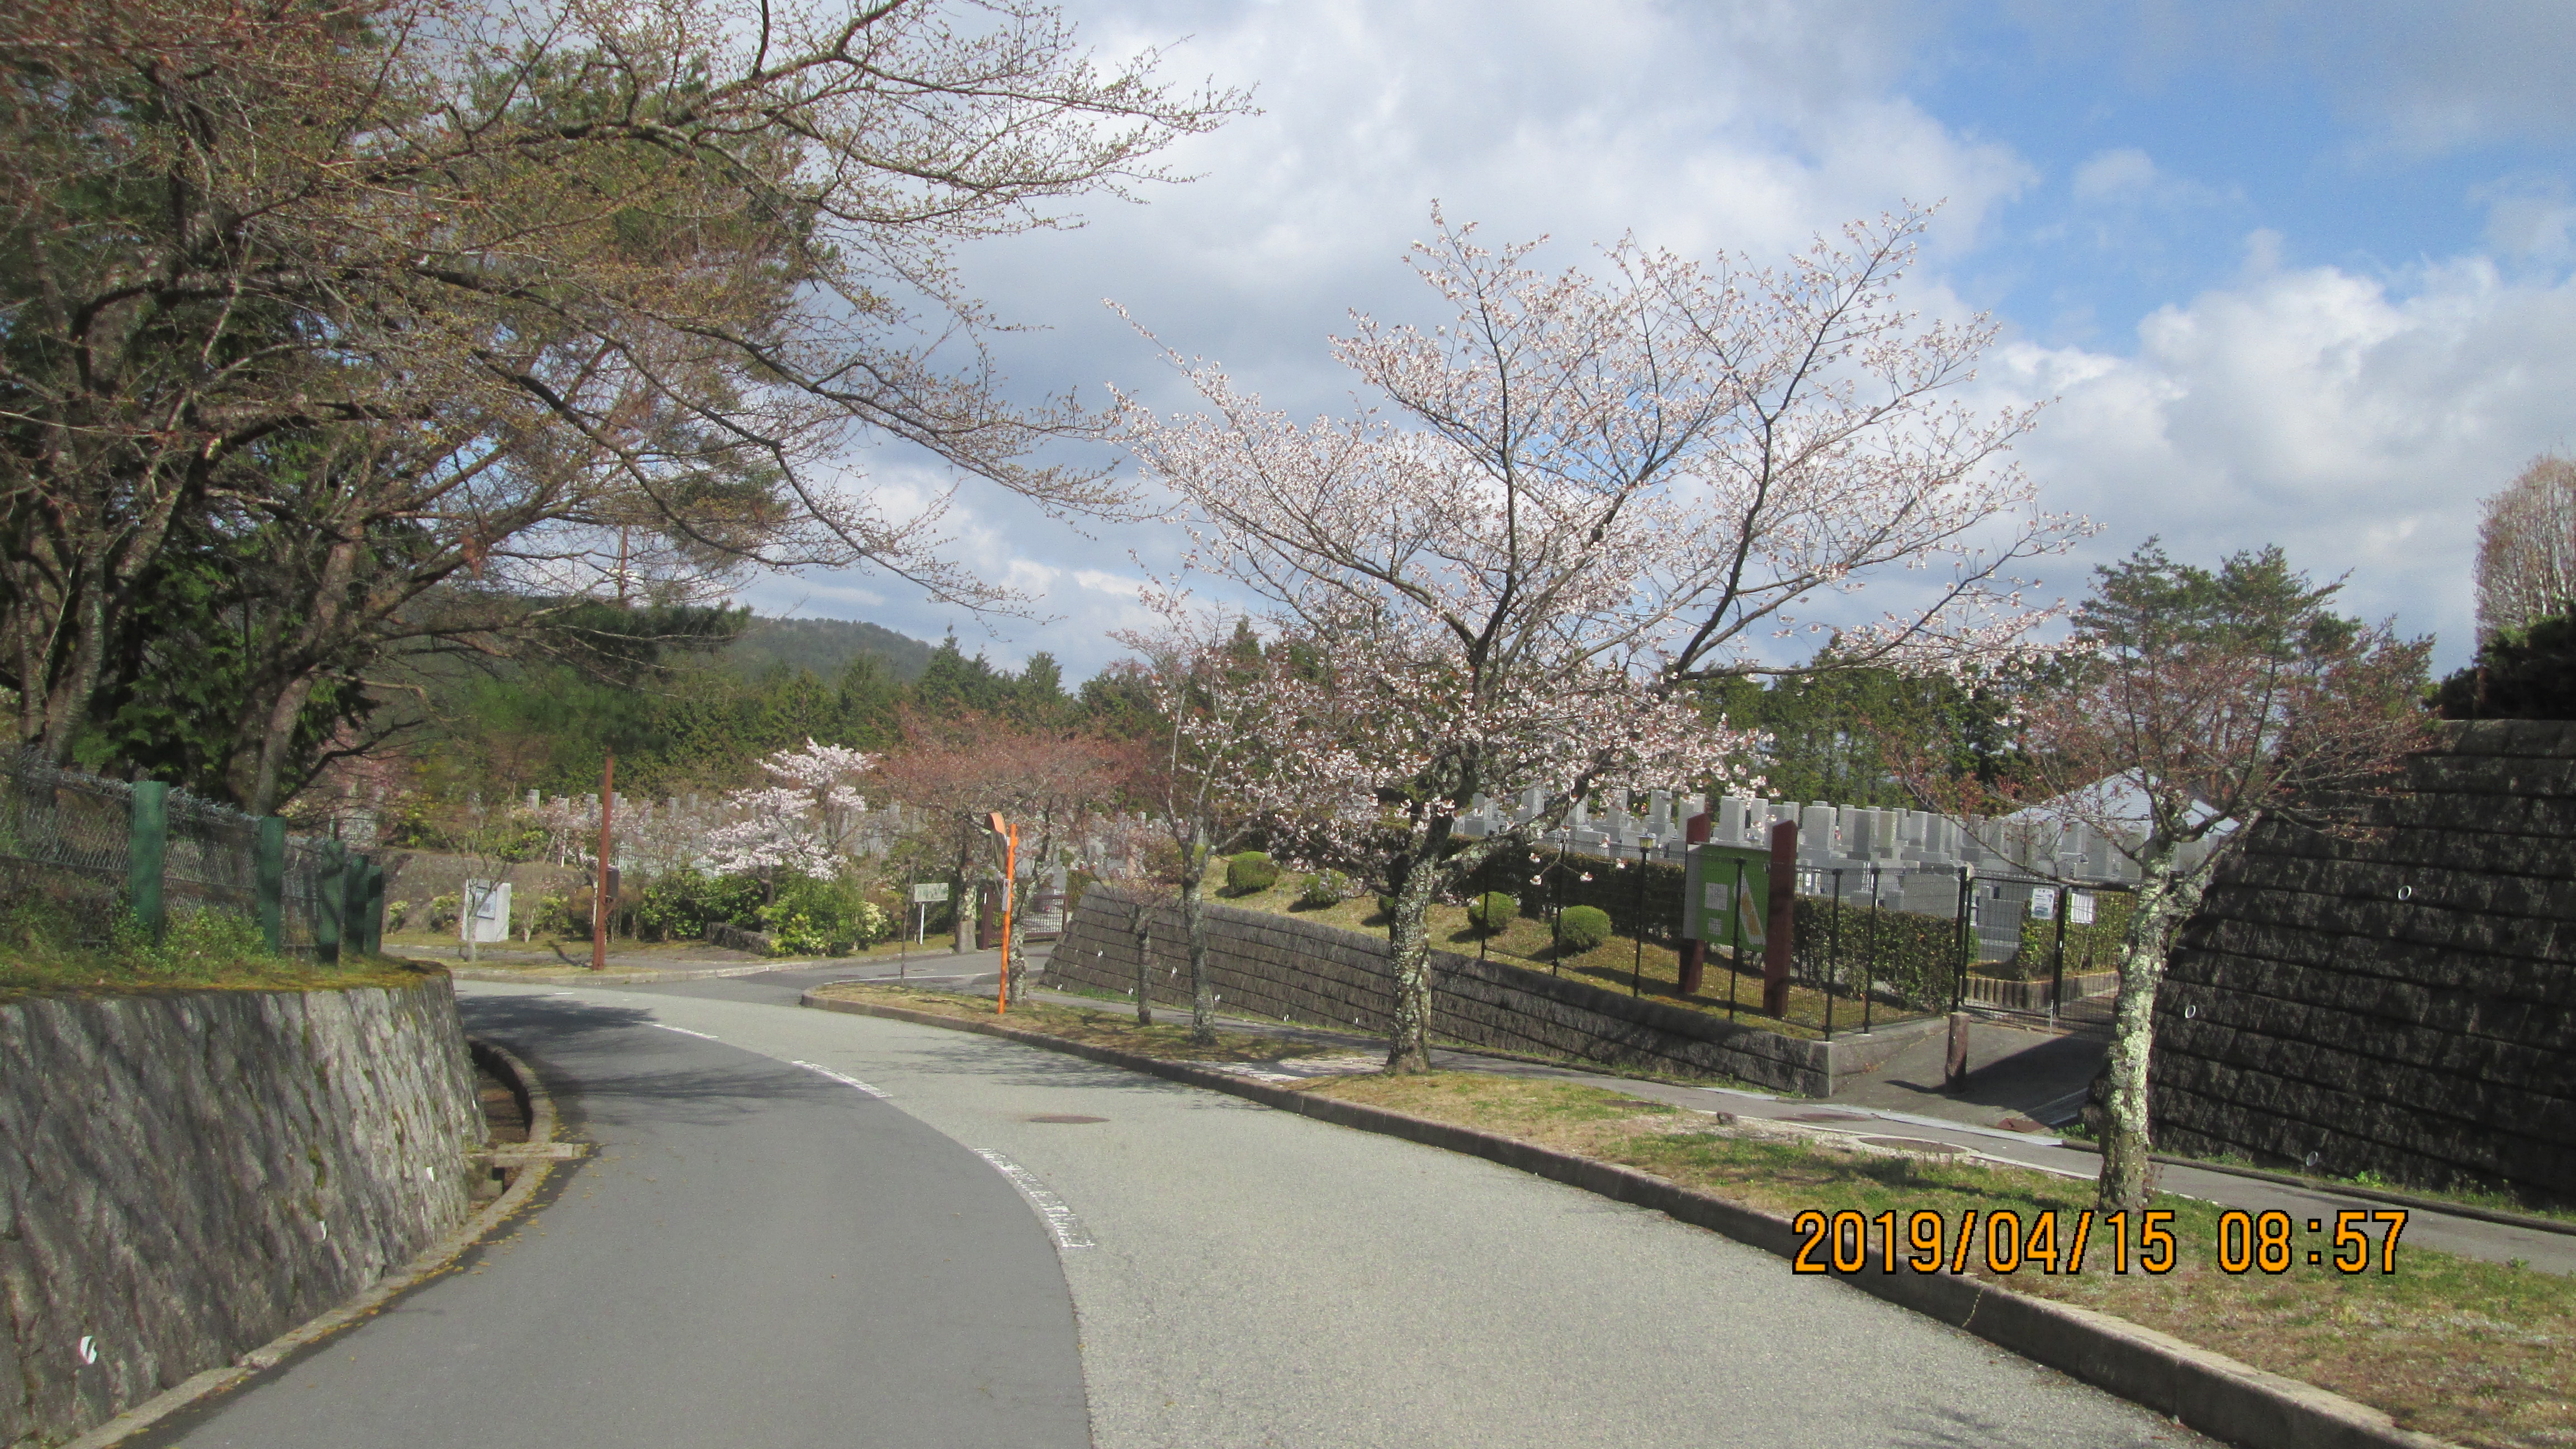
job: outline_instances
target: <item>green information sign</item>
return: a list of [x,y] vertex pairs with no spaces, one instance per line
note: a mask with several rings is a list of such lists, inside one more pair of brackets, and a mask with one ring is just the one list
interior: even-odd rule
[[1682,935],[1714,947],[1740,947],[1739,960],[1747,960],[1764,949],[1767,939],[1769,853],[1766,849],[1699,844],[1690,849],[1686,874]]

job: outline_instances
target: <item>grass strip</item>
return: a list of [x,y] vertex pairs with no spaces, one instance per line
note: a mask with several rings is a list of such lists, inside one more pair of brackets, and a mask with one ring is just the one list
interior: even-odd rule
[[[2108,1240],[2097,1232],[2080,1275],[2024,1269],[1999,1275],[1984,1264],[1982,1232],[1968,1270],[1996,1286],[2102,1311],[2382,1409],[2407,1428],[2485,1449],[2537,1449],[2576,1441],[2576,1278],[2398,1245],[2394,1274],[2381,1274],[2375,1246],[2368,1271],[2348,1275],[2304,1258],[2330,1234],[2293,1233],[2292,1265],[2280,1274],[2223,1272],[2217,1255],[2220,1206],[2162,1194],[2155,1205],[2174,1214],[2177,1267],[2164,1275],[2110,1273]],[[1736,1123],[1575,1083],[1437,1072],[1417,1077],[1356,1076],[1322,1079],[1299,1089],[1510,1136],[1541,1146],[1647,1171],[1683,1186],[1783,1216],[1810,1209],[1861,1214],[1939,1212],[1954,1229],[1964,1212],[2014,1211],[2025,1224],[2052,1209],[2066,1225],[2091,1204],[2091,1184],[2046,1174],[1840,1146],[1823,1133],[1783,1137],[1768,1124]]]
[[256,926],[240,916],[210,909],[175,916],[158,942],[128,916],[112,921],[107,942],[80,942],[75,923],[56,907],[24,905],[0,912],[0,1001],[39,996],[92,996],[175,990],[306,990],[412,986],[444,969],[380,956],[350,956],[331,964],[268,952]]
[[943,991],[890,984],[844,982],[818,987],[810,994],[831,999],[874,1002],[961,1020],[998,1020],[1015,1028],[1169,1061],[1237,1063],[1257,1063],[1342,1056],[1375,1058],[1376,1054],[1293,1036],[1219,1031],[1215,1045],[1191,1044],[1185,1015],[1182,1024],[1136,1025],[1131,1012],[1117,1016],[1105,1011],[1034,1001],[1023,1003],[998,1016],[990,1000]]

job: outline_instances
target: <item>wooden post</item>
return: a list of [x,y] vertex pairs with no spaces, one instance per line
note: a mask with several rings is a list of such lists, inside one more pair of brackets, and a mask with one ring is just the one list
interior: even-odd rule
[[[1704,938],[1707,926],[1703,916],[1703,939],[1684,939],[1679,943],[1678,992],[1683,997],[1695,996],[1703,984],[1707,945]],[[1704,812],[1690,818],[1685,825],[1685,846],[1705,844],[1710,836],[1710,817]],[[1694,907],[1686,901],[1683,907],[1683,919],[1688,920]]]
[[598,844],[598,865],[594,907],[592,969],[597,972],[606,968],[607,934],[612,915],[610,862],[612,843],[614,756],[611,750],[605,754],[601,794],[602,814]]
[[130,911],[156,944],[163,939],[167,925],[164,892],[168,832],[167,809],[168,785],[156,782],[138,782],[131,787],[129,830],[129,867],[128,896]]
[[1770,841],[1770,875],[1768,889],[1768,927],[1764,965],[1764,1013],[1778,1019],[1786,1014],[1791,979],[1798,825],[1795,820],[1783,820],[1773,825]]
[[266,948],[272,954],[281,954],[284,949],[283,897],[286,823],[282,817],[268,816],[260,819],[257,830],[255,864],[256,912]]

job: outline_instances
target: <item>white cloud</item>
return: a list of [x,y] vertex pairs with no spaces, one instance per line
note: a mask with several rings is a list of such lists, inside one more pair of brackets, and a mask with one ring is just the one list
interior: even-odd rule
[[[2534,453],[2565,445],[2576,359],[2562,343],[2576,326],[2576,282],[2511,282],[2484,260],[2430,266],[2389,282],[2330,267],[2290,270],[2253,266],[2237,285],[2158,310],[2140,325],[2135,356],[2023,345],[2004,349],[1993,379],[2021,395],[2060,397],[2021,454],[2055,505],[2084,510],[2110,526],[2091,554],[2108,559],[2159,533],[2176,555],[2209,563],[2224,553],[2278,541],[2296,565],[2324,578],[2352,571],[2346,605],[2371,617],[2394,614],[2406,631],[2438,633],[2443,665],[2457,665],[2470,641],[2471,569],[2479,499],[2499,489]],[[2083,582],[2071,568],[2062,583],[2072,594]]]
[[[1418,319],[1428,296],[1401,262],[1437,198],[1454,221],[1479,220],[1491,241],[1555,235],[1550,265],[1582,262],[1586,247],[1628,233],[1694,254],[1732,246],[1768,262],[1847,221],[1912,201],[1948,201],[1933,243],[1942,255],[1971,248],[1996,205],[2036,179],[2010,149],[1961,136],[1892,91],[1920,21],[1908,6],[1864,5],[1827,13],[1785,1],[1703,9],[1626,0],[1576,7],[1526,0],[1330,0],[1223,8],[1133,1],[1069,7],[1086,36],[1110,56],[1190,33],[1167,59],[1166,74],[1257,86],[1262,113],[1180,147],[1174,163],[1205,180],[1152,191],[1148,207],[1093,203],[1088,226],[973,247],[962,259],[966,276],[1002,317],[1048,329],[997,338],[997,356],[1032,394],[1080,383],[1095,404],[1104,380],[1135,388],[1159,407],[1189,403],[1152,351],[1100,304],[1114,297],[1178,351],[1216,357],[1275,402],[1298,411],[1347,408],[1350,381],[1324,347],[1353,307]],[[1044,582],[1050,626],[992,622],[996,659],[1048,648],[1078,677],[1119,653],[1104,631],[1136,624],[1132,582],[1106,588],[1081,575],[1143,555],[1139,577],[1177,562],[1177,534],[1146,527],[1081,536],[990,489],[968,485],[943,523],[958,556],[996,579]],[[912,604],[879,579],[892,601],[866,617],[909,633],[989,637],[973,619]],[[860,460],[925,499],[890,449]]]
[[[1166,71],[1257,87],[1264,113],[1184,145],[1174,159],[1204,181],[1151,191],[1147,207],[1094,203],[1089,227],[976,247],[960,260],[1000,316],[1046,329],[996,339],[1000,362],[1033,393],[1115,380],[1164,408],[1188,404],[1148,347],[1100,305],[1114,297],[1180,352],[1209,355],[1292,411],[1347,408],[1349,381],[1324,350],[1352,307],[1422,321],[1428,297],[1400,262],[1434,198],[1499,241],[1553,233],[1559,266],[1626,232],[1694,254],[1725,246],[1773,260],[1817,233],[1910,199],[1949,201],[1933,236],[1924,305],[1949,311],[1938,273],[1983,266],[2000,209],[2040,180],[2019,154],[1923,111],[1901,88],[1938,12],[1906,5],[1551,5],[1532,0],[1328,0],[1219,7],[1183,0],[1101,0],[1071,7],[1085,34],[1111,54],[1188,33]],[[2156,311],[2113,347],[2008,347],[1987,371],[1998,392],[2063,398],[2022,452],[2049,506],[2087,510],[2111,524],[2095,556],[2109,558],[2154,532],[2194,559],[2278,540],[2312,573],[2354,572],[2350,604],[2444,636],[2446,662],[2464,649],[2475,504],[2536,452],[2565,442],[2576,290],[2553,276],[2509,276],[2475,257],[2381,277],[2341,267],[2283,268],[2281,235],[2249,231],[2242,272],[2227,285]],[[2194,8],[2169,49],[2195,66],[2258,30],[2244,50],[2296,48],[2387,140],[2427,148],[2481,136],[2564,132],[2576,108],[2557,78],[2576,43],[2536,5],[2462,18],[2455,38],[2370,0],[2372,21],[2340,39],[2325,7]],[[1040,584],[1051,625],[977,621],[922,605],[885,578],[761,585],[752,598],[789,597],[930,638],[950,626],[1009,661],[1046,648],[1078,679],[1118,653],[1104,632],[1141,621],[1133,584],[1175,565],[1181,541],[1168,527],[1075,532],[990,488],[969,484],[945,522],[955,553],[993,578]],[[2100,151],[2066,178],[2077,208],[2066,224],[2143,267],[2171,226],[2275,220],[2135,148]],[[2498,253],[2554,266],[2568,255],[2576,211],[2548,177],[2500,181],[2479,196]],[[937,491],[893,449],[858,460],[918,507]],[[2288,256],[2350,256],[2301,226]],[[2081,567],[2050,577],[2050,593],[2081,591]]]

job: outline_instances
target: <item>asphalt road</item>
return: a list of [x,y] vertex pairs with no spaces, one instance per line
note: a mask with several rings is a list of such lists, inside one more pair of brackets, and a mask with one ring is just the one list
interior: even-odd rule
[[[574,1134],[599,1145],[514,1239],[149,1442],[217,1445],[722,1445],[1481,1446],[2116,1446],[2205,1442],[2146,1412],[1839,1284],[1791,1277],[1780,1260],[1664,1218],[1489,1164],[988,1038],[792,1007],[795,980],[750,979],[619,990],[466,986],[469,1021],[532,1059],[558,1088]],[[1035,1198],[974,1149],[999,1155]],[[882,1100],[810,1068],[865,1082]]]
[[[2048,1135],[2007,1131],[1936,1115],[1945,1105],[1931,1094],[1875,1080],[1829,1102],[1675,1084],[1651,1083],[1453,1052],[1435,1052],[1435,1064],[1586,1081],[1684,1106],[1790,1120],[1860,1135],[1896,1136],[1948,1145],[2007,1162],[2090,1181],[2099,1173],[2099,1157]],[[2401,1248],[2426,1248],[2494,1262],[2515,1261],[2543,1271],[2576,1275],[2576,1235],[2413,1208],[2401,1236]],[[2330,1226],[2340,1211],[2379,1211],[2389,1204],[2371,1199],[2180,1164],[2157,1164],[2156,1184],[2166,1191],[2256,1213],[2275,1210]],[[895,965],[872,962],[646,988],[651,993],[790,1005],[810,986],[837,979],[893,977]],[[902,969],[956,988],[980,982],[989,991],[994,969],[993,952],[916,957]],[[2041,1062],[2034,1074],[2051,1079],[2038,1095],[2057,1091],[2062,1064]],[[2047,1058],[2083,1044],[2059,1041],[2024,1054],[2024,1058]],[[1933,1072],[1937,1075],[1940,1038],[1926,1038]],[[1991,1038],[2023,1037],[2021,1032],[1993,1027]]]
[[1091,1443],[1072,1305],[1052,1238],[1016,1189],[987,1162],[902,1108],[768,1055],[658,1027],[643,1002],[501,991],[468,1001],[470,1025],[532,1060],[555,1093],[570,1138],[597,1143],[593,1158],[556,1170],[541,1206],[510,1233],[351,1331],[132,1443],[271,1449],[409,1449],[413,1446],[781,1446],[1021,1446],[1072,1449]]

